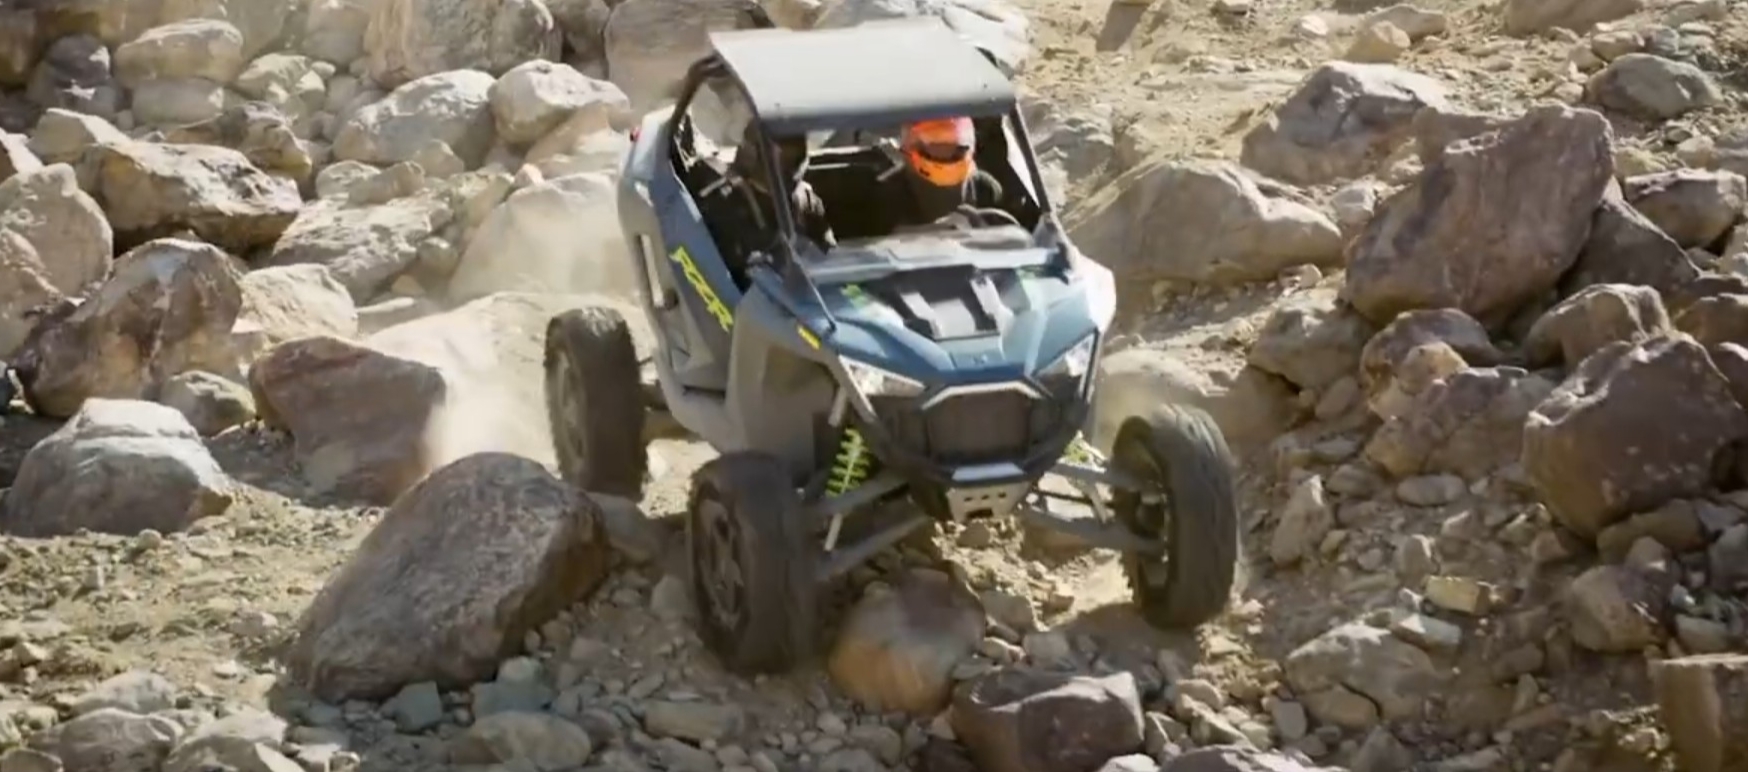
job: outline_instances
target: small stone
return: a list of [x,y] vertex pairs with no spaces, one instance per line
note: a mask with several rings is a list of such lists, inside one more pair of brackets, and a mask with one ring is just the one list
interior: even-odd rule
[[1271,713],[1275,728],[1283,741],[1294,742],[1308,735],[1309,729],[1309,720],[1304,706],[1297,701],[1282,700],[1274,703]]
[[408,685],[383,705],[382,712],[393,720],[400,731],[406,733],[417,733],[441,723],[445,712],[442,697],[435,683],[427,681]]
[[1461,478],[1450,474],[1415,476],[1401,481],[1396,488],[1397,497],[1404,502],[1415,506],[1434,507],[1449,504],[1461,498],[1467,491],[1467,486]]
[[1433,576],[1428,579],[1425,588],[1425,595],[1428,601],[1441,608],[1475,616],[1483,615],[1488,612],[1492,594],[1489,585],[1470,578],[1451,576]]
[[1404,615],[1391,624],[1391,630],[1396,636],[1424,649],[1443,651],[1455,650],[1462,642],[1462,630],[1455,625],[1424,614],[1413,613]]

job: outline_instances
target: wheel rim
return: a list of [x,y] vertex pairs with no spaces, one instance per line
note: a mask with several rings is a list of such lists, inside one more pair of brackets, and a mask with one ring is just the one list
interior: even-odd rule
[[548,385],[549,397],[557,410],[552,430],[557,434],[555,445],[564,473],[580,478],[572,482],[580,482],[590,456],[584,424],[587,397],[583,395],[583,383],[577,365],[567,353],[560,353],[554,360]]
[[713,499],[705,499],[698,504],[699,526],[696,542],[699,553],[698,567],[704,611],[723,630],[735,629],[743,615],[745,584],[739,561],[739,538],[738,527],[723,504]]
[[1162,482],[1166,475],[1146,449],[1131,441],[1121,450],[1113,448],[1112,463],[1132,478],[1154,482],[1158,489],[1149,492],[1159,500],[1150,504],[1143,493],[1138,491],[1122,491],[1112,498],[1117,499],[1119,516],[1126,520],[1129,527],[1141,535],[1162,542],[1158,558],[1136,553],[1124,553],[1124,561],[1136,583],[1152,590],[1162,590],[1170,584],[1170,519],[1175,516],[1168,493]]

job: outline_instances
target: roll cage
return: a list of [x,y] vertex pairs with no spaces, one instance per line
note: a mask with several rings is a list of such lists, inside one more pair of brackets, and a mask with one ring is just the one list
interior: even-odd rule
[[[713,52],[690,67],[663,130],[665,161],[678,169],[701,160],[690,110],[701,89],[709,88],[722,102],[743,108],[752,130],[751,139],[760,144],[760,167],[776,223],[769,252],[757,251],[747,257],[747,279],[799,320],[820,319],[828,334],[836,326],[817,285],[801,264],[792,187],[779,167],[775,141],[819,131],[836,132],[878,129],[934,118],[965,116],[980,122],[1005,119],[1009,127],[1008,152],[1018,151],[1025,167],[1023,174],[1038,215],[1031,230],[1034,242],[1064,243],[1016,97],[991,52],[970,45],[938,19],[867,23],[856,27],[829,31],[747,30],[712,33]],[[922,46],[958,55],[958,62],[934,62],[970,71],[958,78],[925,75],[942,86],[910,88],[900,97],[889,89],[862,88],[902,61],[914,67],[916,55],[906,57],[897,49]],[[785,46],[834,47],[833,56],[855,56],[856,50],[870,54],[854,72],[814,74],[812,94],[793,86],[800,77],[788,61],[831,62],[834,58],[810,58],[805,51],[785,52]],[[1053,249],[1051,266],[1067,272],[1072,263],[1065,249]],[[828,78],[834,97],[821,98],[818,82]],[[812,313],[804,313],[796,298],[808,299]],[[835,95],[871,93],[865,99]],[[886,62],[875,52],[889,53]]]

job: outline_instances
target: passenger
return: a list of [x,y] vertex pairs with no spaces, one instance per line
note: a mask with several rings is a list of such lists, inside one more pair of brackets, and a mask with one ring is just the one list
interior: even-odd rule
[[[755,126],[750,122],[729,169],[744,193],[750,219],[732,240],[750,251],[742,253],[742,260],[753,249],[769,251],[778,221],[773,208],[776,198],[766,184],[768,174],[762,159],[762,146]],[[781,138],[774,142],[778,151],[777,165],[790,189],[792,211],[798,232],[814,241],[823,251],[836,245],[822,201],[804,177],[808,151],[805,137]]]
[[997,208],[1003,197],[1002,187],[994,176],[976,167],[974,159],[975,133],[972,119],[960,117],[917,122],[904,127],[899,147],[907,162],[902,195],[896,197],[894,215],[900,226],[926,225],[941,219],[966,204],[979,208]]

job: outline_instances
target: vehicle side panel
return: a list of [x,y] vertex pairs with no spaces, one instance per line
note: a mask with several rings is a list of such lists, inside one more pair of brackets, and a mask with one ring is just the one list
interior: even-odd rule
[[[639,236],[648,238],[651,254],[640,256],[638,272],[647,289],[652,265],[662,286],[671,291],[678,304],[664,309],[661,302],[650,302],[645,306],[659,330],[675,379],[687,388],[721,391],[727,386],[729,334],[733,325],[733,311],[740,295],[698,210],[668,159],[668,145],[663,124],[666,116],[659,113],[646,118],[643,131],[627,163],[627,174],[622,178],[620,216],[623,229],[633,255],[640,254]],[[648,196],[636,188],[641,181]]]
[[[735,438],[721,391],[727,371],[727,349],[710,346],[695,315],[699,299],[688,285],[681,266],[672,259],[668,231],[658,211],[682,209],[690,203],[668,159],[668,145],[663,124],[668,112],[659,110],[644,119],[639,136],[622,168],[618,207],[621,224],[640,284],[640,300],[659,343],[654,364],[667,408],[679,423],[713,445]],[[647,239],[649,249],[646,255],[638,242]]]
[[739,427],[742,435],[736,449],[754,449],[770,453],[787,463],[799,484],[826,460],[815,458],[815,434],[830,411],[837,382],[828,364],[833,358],[820,339],[802,328],[798,320],[758,289],[747,294],[738,309],[731,363],[732,374],[727,402],[732,423]]

